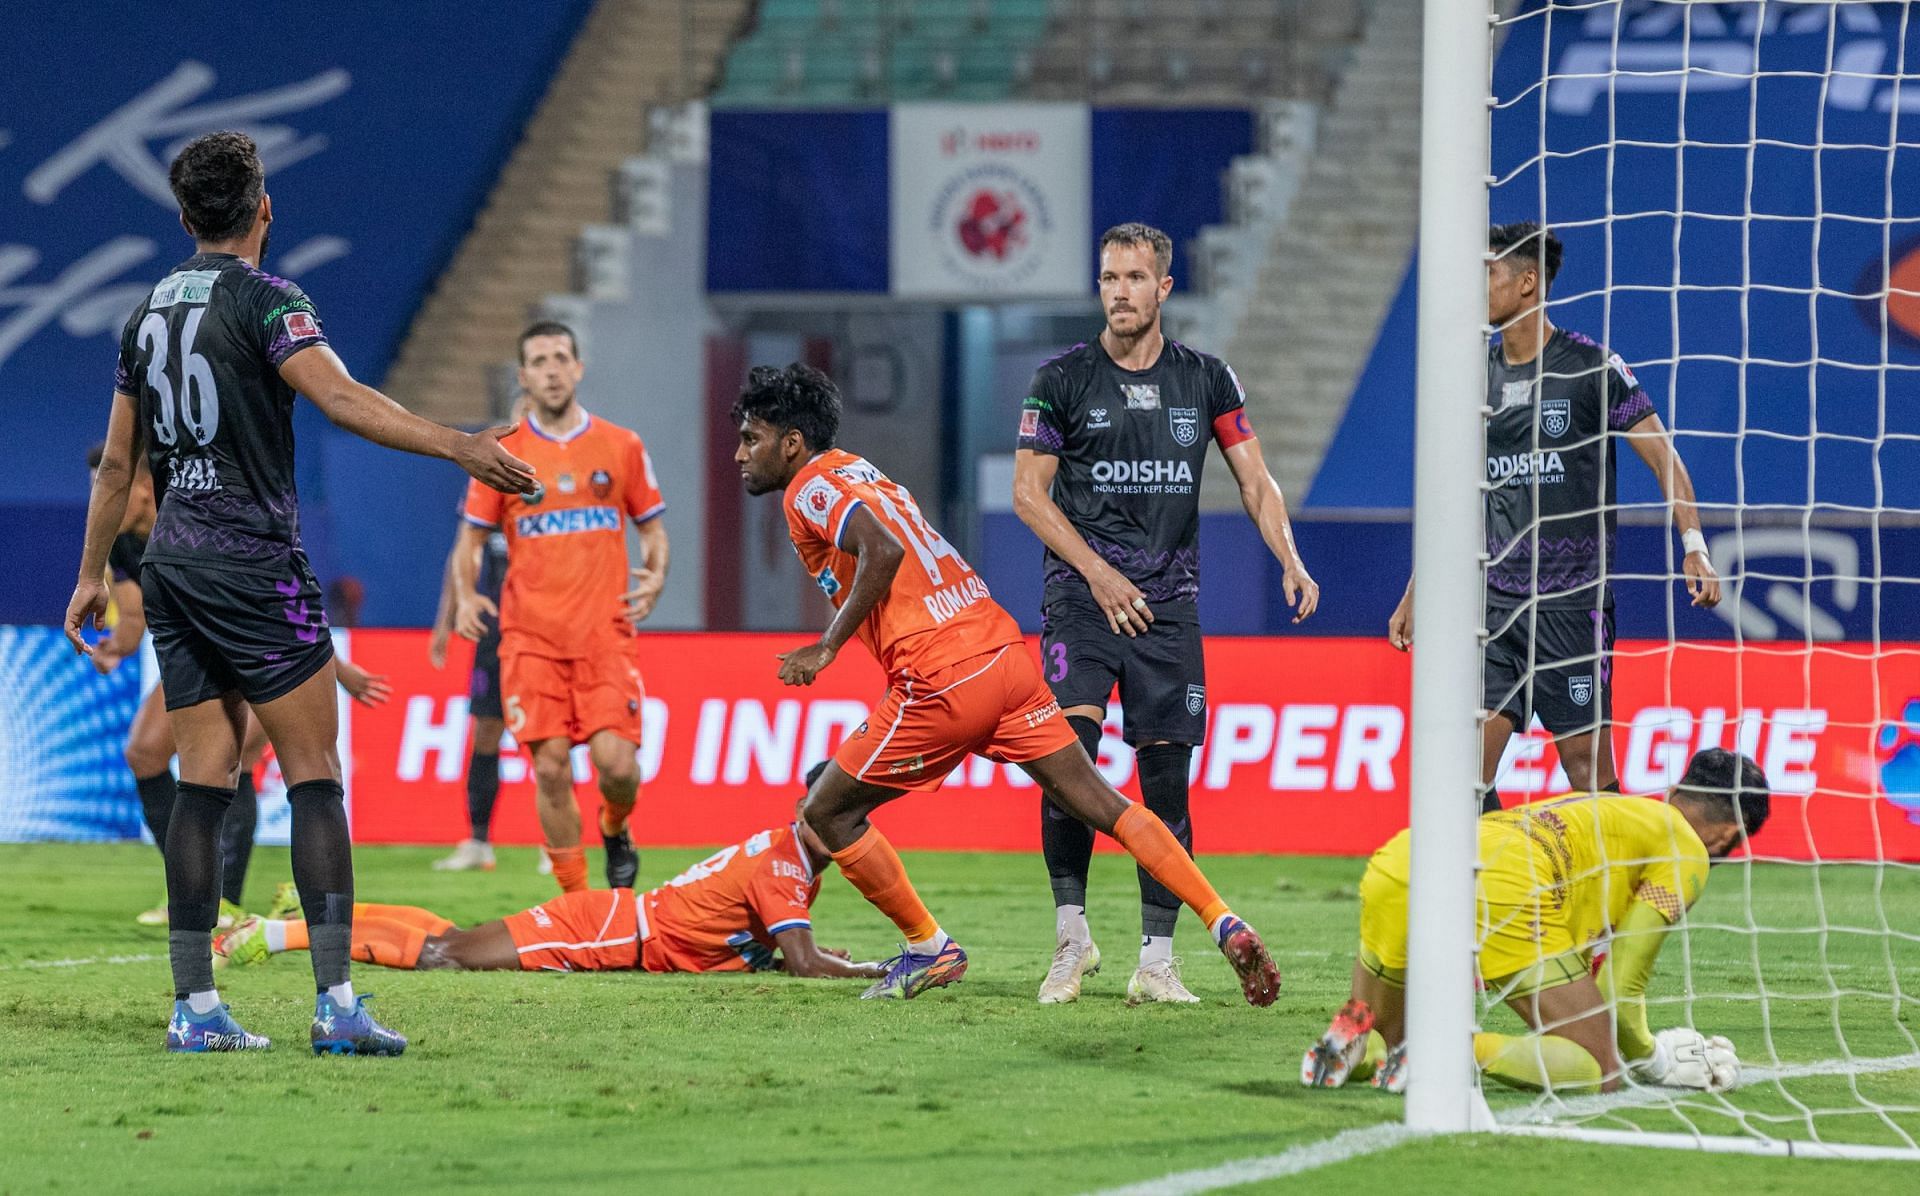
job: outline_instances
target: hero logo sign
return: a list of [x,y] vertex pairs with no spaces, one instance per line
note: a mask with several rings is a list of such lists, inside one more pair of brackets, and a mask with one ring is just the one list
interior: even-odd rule
[[817,475],[806,483],[794,499],[794,506],[806,518],[822,529],[827,527],[833,510],[842,497],[842,492],[836,487]]
[[989,161],[957,172],[935,196],[927,214],[927,225],[946,267],[971,284],[991,289],[1018,285],[1026,281],[1042,264],[1045,247],[1054,234],[1055,222],[1042,186],[1022,169],[1002,161]]
[[290,338],[297,340],[318,337],[320,333],[317,321],[312,313],[303,311],[295,311],[285,315],[283,320],[286,331]]

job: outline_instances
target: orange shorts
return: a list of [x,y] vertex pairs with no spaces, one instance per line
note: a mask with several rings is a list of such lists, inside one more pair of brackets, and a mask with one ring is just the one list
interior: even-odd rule
[[645,930],[641,923],[632,889],[584,890],[564,894],[504,919],[524,970],[589,971],[633,969],[638,966]]
[[630,646],[612,645],[594,655],[568,659],[557,659],[525,653],[501,653],[501,688],[503,712],[508,728],[522,745],[564,736],[572,744],[585,743],[600,730],[610,730],[638,746],[640,742],[645,689]]
[[844,742],[834,758],[844,772],[871,784],[908,790],[934,791],[968,755],[976,752],[998,761],[1018,763],[1039,759],[1079,743],[1024,644],[1016,643],[945,668],[923,678],[907,674],[891,678],[885,697],[866,724]]

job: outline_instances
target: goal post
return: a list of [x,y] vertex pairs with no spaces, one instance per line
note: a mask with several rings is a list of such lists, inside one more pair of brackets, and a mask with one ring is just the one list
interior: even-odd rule
[[[1920,4],[1660,0],[1429,0],[1424,4],[1416,408],[1406,1128],[1419,1133],[1476,1132],[1770,1156],[1920,1161],[1920,539]],[[1760,765],[1772,795],[1769,825],[1681,900],[1656,887],[1664,943],[1644,1004],[1650,1028],[1732,1039],[1741,1082],[1727,1092],[1653,1086],[1635,1074],[1619,1092],[1525,1094],[1483,1081],[1472,1056],[1476,1030],[1527,1033],[1494,994],[1478,992],[1479,801],[1489,558],[1519,548],[1533,583],[1494,576],[1533,628],[1542,609],[1593,617],[1592,675],[1560,677],[1555,694],[1581,708],[1611,678],[1611,711],[1579,709],[1587,728],[1606,719],[1624,793],[1662,794],[1704,748],[1729,748]],[[1489,481],[1488,225],[1537,220],[1566,243],[1565,266],[1544,300],[1548,319],[1583,344],[1505,385],[1499,437],[1531,421],[1531,452]],[[1596,832],[1555,840],[1569,863],[1534,891],[1568,893],[1575,846],[1607,886],[1658,856],[1641,834],[1632,860]],[[1653,413],[1692,475],[1705,536],[1679,542],[1668,505],[1676,458],[1635,453]],[[1560,453],[1596,449],[1619,485],[1541,499]],[[1683,565],[1689,550],[1707,552],[1725,589],[1719,611],[1690,607]],[[1529,800],[1571,788],[1522,726]],[[1490,549],[1483,511],[1493,485],[1532,488],[1531,506],[1499,503],[1502,549]],[[1605,611],[1575,607],[1594,555],[1619,596]],[[1644,808],[1582,803],[1539,816],[1529,834],[1563,815],[1643,821]],[[1618,908],[1574,936],[1596,963],[1616,945]],[[1695,868],[1713,819],[1662,840]],[[1606,415],[1569,433],[1568,406],[1595,392]],[[1548,548],[1583,567],[1541,584]],[[1600,388],[1543,390],[1546,380],[1591,377]],[[1520,686],[1544,674],[1535,634]]]
[[1414,511],[1414,623],[1419,645],[1412,662],[1411,847],[1407,1030],[1410,1077],[1405,1114],[1407,1127],[1421,1132],[1456,1132],[1491,1127],[1477,1083],[1471,1043],[1474,1024],[1474,869],[1480,768],[1478,629],[1481,623],[1481,493],[1475,461],[1482,455],[1480,413],[1485,397],[1486,235],[1488,216],[1490,37],[1488,0],[1429,0],[1424,4]]

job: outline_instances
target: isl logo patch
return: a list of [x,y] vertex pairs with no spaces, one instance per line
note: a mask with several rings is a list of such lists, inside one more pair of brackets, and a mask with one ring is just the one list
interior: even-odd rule
[[1588,706],[1593,697],[1594,686],[1593,677],[1589,675],[1569,676],[1568,685],[1569,698],[1575,705],[1583,707]]
[[1542,430],[1546,435],[1557,438],[1565,435],[1570,428],[1570,400],[1564,399],[1542,400],[1539,406]]
[[1204,685],[1187,685],[1186,690],[1186,707],[1190,715],[1197,717],[1203,713],[1206,701]]

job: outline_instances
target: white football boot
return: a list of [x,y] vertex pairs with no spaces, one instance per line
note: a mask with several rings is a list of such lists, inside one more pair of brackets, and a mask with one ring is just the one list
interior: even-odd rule
[[1051,966],[1039,989],[1038,1002],[1042,1004],[1070,1003],[1078,999],[1084,977],[1099,972],[1102,956],[1093,941],[1064,938],[1058,942]]

